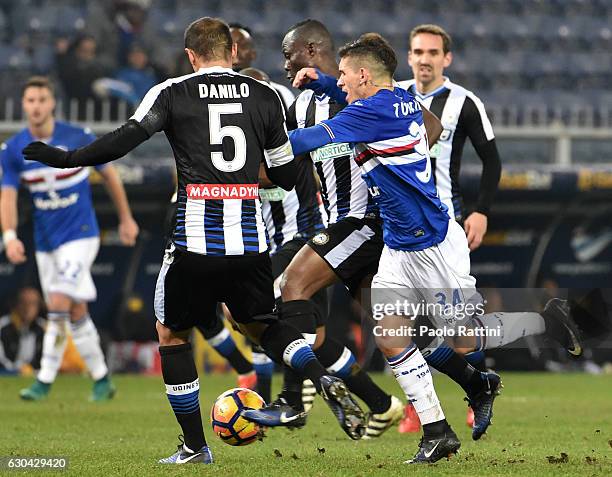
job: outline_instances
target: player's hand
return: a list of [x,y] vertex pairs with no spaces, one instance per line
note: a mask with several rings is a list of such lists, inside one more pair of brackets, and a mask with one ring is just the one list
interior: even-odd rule
[[69,153],[61,149],[51,146],[39,141],[33,142],[24,148],[22,152],[25,159],[27,160],[40,162],[56,168],[67,168],[71,167],[68,163]]
[[10,263],[17,265],[26,262],[25,248],[23,244],[18,238],[11,240],[6,244],[5,249],[6,255]]
[[472,252],[480,246],[487,231],[488,220],[486,215],[478,212],[474,212],[465,219],[464,227],[467,237],[469,247]]
[[320,79],[319,78],[316,68],[303,68],[299,70],[294,79],[293,83],[293,87],[300,89],[306,84],[312,81]]
[[122,244],[127,246],[131,246],[135,245],[137,237],[139,233],[139,227],[132,217],[122,220],[119,225],[119,237]]

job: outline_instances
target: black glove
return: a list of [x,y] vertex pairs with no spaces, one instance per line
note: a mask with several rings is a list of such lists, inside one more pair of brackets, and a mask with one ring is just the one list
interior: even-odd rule
[[22,153],[25,159],[27,160],[40,162],[56,168],[67,168],[74,167],[69,161],[71,154],[68,152],[58,148],[51,146],[39,141],[31,143],[23,149]]

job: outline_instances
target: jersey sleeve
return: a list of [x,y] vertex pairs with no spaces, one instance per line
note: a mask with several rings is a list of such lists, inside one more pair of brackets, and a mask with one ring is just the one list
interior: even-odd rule
[[327,132],[332,142],[344,142],[348,143],[371,142],[375,141],[379,135],[379,131],[381,127],[380,115],[376,113],[372,104],[368,104],[356,101],[342,110],[332,118],[323,121],[319,123]]
[[19,164],[19,158],[14,153],[7,143],[3,143],[0,147],[0,165],[2,173],[1,187],[11,187],[17,189],[19,188],[20,180],[21,168]]
[[473,145],[483,144],[495,138],[494,133],[482,101],[474,95],[467,95],[464,104],[460,114],[459,124],[462,124],[466,134],[470,139]]
[[[78,146],[79,148],[84,147],[94,142],[97,138],[95,134],[89,128],[85,128],[81,136],[81,140]],[[93,166],[95,170],[99,172],[107,167],[109,165],[106,163]]]
[[298,125],[297,126],[296,107],[296,101],[294,101],[290,106],[287,111],[286,124],[288,132],[289,131],[293,131],[291,130],[297,129]]
[[131,118],[140,124],[147,133],[149,137],[156,133],[165,129],[170,115],[170,86],[164,82],[151,88],[147,93]]
[[270,87],[270,95],[266,101],[269,109],[267,117],[268,121],[266,125],[265,134],[264,154],[267,166],[272,167],[281,166],[291,161],[294,157],[287,133],[285,110],[278,93]]
[[339,104],[348,104],[346,99],[347,95],[337,84],[337,79],[334,77],[323,73],[319,70],[317,70],[318,79],[310,81],[310,82],[304,85],[304,88],[313,90],[317,94],[325,94],[335,101]]

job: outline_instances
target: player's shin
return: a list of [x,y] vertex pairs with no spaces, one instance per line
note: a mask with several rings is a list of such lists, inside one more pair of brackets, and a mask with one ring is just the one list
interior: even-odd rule
[[55,379],[60,368],[67,341],[67,334],[66,329],[69,319],[70,314],[67,312],[55,312],[49,311],[47,325],[43,340],[43,346],[40,370],[37,377],[39,381],[45,384],[51,384]]
[[429,367],[415,344],[413,342],[394,356],[387,355],[387,360],[400,386],[404,391],[408,401],[412,403],[418,415],[426,437],[444,433],[449,427],[435,390]]
[[202,424],[199,400],[199,381],[190,343],[183,344],[159,347],[163,377],[166,388],[166,393],[177,420],[182,429],[185,440],[185,444],[192,452],[196,452],[206,445]]
[[296,371],[302,373],[313,381],[319,392],[321,389],[320,378],[326,374],[326,371],[316,358],[310,346],[297,329],[290,325],[281,321],[277,321],[269,325],[263,333],[261,337],[261,344],[269,356],[273,357],[276,361],[284,363]]
[[211,346],[222,356],[226,359],[239,375],[244,375],[253,371],[253,366],[244,356],[238,348],[229,330],[224,325],[222,319],[217,319],[213,328],[207,328],[202,326],[198,326],[198,330],[200,331]]
[[470,327],[481,330],[482,342],[477,345],[476,349],[478,350],[498,348],[509,344],[521,338],[528,336],[541,334],[545,332],[545,320],[539,313],[531,312],[496,312],[473,317],[470,323]]
[[274,362],[267,356],[259,345],[252,344],[253,354],[253,367],[257,376],[257,388],[256,390],[266,403],[270,402],[271,398],[271,387],[272,377],[275,366]]
[[329,373],[344,380],[349,390],[364,401],[367,405],[372,413],[377,414],[383,413],[388,410],[391,404],[391,396],[382,390],[357,363],[354,355],[349,349],[335,339],[326,336],[325,340],[321,346],[315,350],[315,354],[323,366],[325,366]]
[[84,361],[93,379],[97,381],[103,378],[108,374],[108,370],[100,344],[100,338],[97,330],[88,313],[78,320],[71,322],[71,330],[74,343],[80,355]]
[[415,341],[428,365],[445,374],[462,387],[468,395],[473,395],[481,391],[486,384],[482,373],[467,362],[465,358],[453,350],[444,340],[440,335],[432,338],[428,336],[415,336]]

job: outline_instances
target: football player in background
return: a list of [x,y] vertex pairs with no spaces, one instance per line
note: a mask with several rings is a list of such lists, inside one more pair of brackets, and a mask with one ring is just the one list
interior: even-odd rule
[[[400,86],[410,91],[419,101],[440,118],[444,129],[438,141],[431,149],[432,172],[440,198],[447,207],[449,215],[464,227],[471,252],[479,247],[487,230],[489,212],[497,189],[501,173],[501,163],[492,127],[482,102],[475,94],[456,84],[444,75],[444,70],[451,65],[453,57],[451,51],[452,41],[450,35],[438,25],[424,24],[416,27],[410,32],[408,62],[412,69],[413,79],[399,82]],[[460,185],[459,174],[465,141],[469,138],[482,163],[482,173],[478,198],[474,209],[466,215]],[[400,424],[400,432],[416,432],[420,427],[417,416],[411,405],[407,403],[405,417]],[[485,372],[484,352],[476,351],[465,355],[467,361],[478,369]],[[468,407],[467,424],[472,428],[474,420],[473,410]]]
[[[3,143],[0,158],[3,174],[0,201],[0,219],[7,258],[12,264],[20,264],[26,261],[26,253],[23,243],[17,236],[18,217],[17,206],[18,190],[21,184],[28,188],[32,197],[36,258],[41,286],[47,303],[48,313],[40,369],[35,382],[29,388],[21,390],[20,397],[25,400],[36,401],[47,396],[59,370],[66,345],[68,327],[76,347],[84,361],[94,382],[91,400],[100,401],[112,398],[115,392],[101,348],[99,335],[89,313],[87,303],[96,299],[96,290],[91,274],[91,268],[99,248],[99,230],[92,202],[87,167],[76,167],[65,170],[54,169],[36,161],[25,161],[21,151],[30,142],[37,140],[65,149],[80,147],[90,143],[96,138],[89,130],[54,119],[55,100],[53,86],[46,77],[31,77],[23,87],[22,105],[28,123],[27,127]],[[134,246],[139,229],[132,216],[123,185],[114,166],[98,166],[97,170],[101,175],[118,214],[120,240],[125,245]]]

